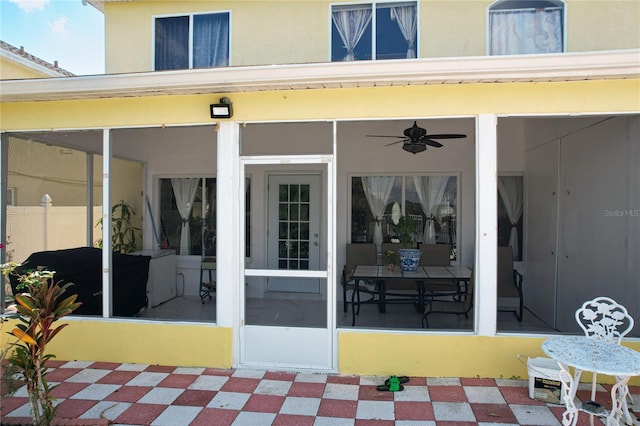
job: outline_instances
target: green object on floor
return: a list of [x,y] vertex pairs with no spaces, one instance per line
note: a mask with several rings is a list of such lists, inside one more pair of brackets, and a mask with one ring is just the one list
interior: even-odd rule
[[400,381],[397,376],[391,376],[389,379],[389,391],[395,392],[400,390]]
[[389,377],[385,382],[384,385],[377,386],[377,391],[389,391],[394,392],[401,391],[405,388],[400,384],[408,382],[408,377],[404,376],[399,377],[394,375]]

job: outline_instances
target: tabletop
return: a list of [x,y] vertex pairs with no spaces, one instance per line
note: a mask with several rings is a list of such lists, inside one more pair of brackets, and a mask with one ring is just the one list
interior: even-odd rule
[[615,376],[633,376],[640,375],[640,353],[627,347],[584,336],[562,336],[548,339],[542,345],[542,350],[550,357],[562,363],[584,371],[588,371]]
[[355,265],[351,277],[358,279],[404,279],[425,280],[438,279],[461,280],[469,280],[471,276],[471,269],[464,266],[419,266],[416,271],[402,271],[400,267],[395,268],[393,271],[389,271],[385,265]]

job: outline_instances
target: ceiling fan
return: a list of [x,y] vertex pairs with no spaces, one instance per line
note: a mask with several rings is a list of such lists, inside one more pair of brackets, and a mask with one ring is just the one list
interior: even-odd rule
[[402,139],[388,144],[384,146],[388,146],[403,142],[402,149],[415,155],[416,153],[424,151],[427,149],[427,145],[438,148],[444,146],[433,139],[444,139],[465,138],[466,134],[427,134],[426,129],[419,127],[415,120],[412,127],[405,129],[402,136],[372,135],[366,135],[369,137],[376,137],[397,138]]

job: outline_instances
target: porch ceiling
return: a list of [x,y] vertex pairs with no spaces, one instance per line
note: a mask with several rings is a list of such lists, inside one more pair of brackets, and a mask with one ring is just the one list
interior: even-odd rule
[[618,51],[554,54],[548,55],[493,56],[364,62],[353,62],[237,67],[72,77],[0,81],[0,102],[44,101],[78,99],[137,97],[160,95],[174,95],[296,90],[440,84],[535,82],[620,79],[640,78],[640,49]]

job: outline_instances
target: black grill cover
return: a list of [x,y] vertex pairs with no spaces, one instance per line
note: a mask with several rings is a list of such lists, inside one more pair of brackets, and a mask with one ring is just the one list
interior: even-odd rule
[[[102,249],[87,247],[61,250],[37,252],[30,255],[15,272],[20,273],[42,266],[51,271],[55,271],[54,280],[62,284],[71,283],[75,284],[68,288],[63,297],[73,293],[78,293],[78,301],[83,303],[72,315],[102,315]],[[149,268],[150,256],[131,255],[117,253],[113,253],[112,263],[113,267],[113,315],[125,317],[136,316],[147,304],[146,290]],[[12,291],[16,294],[17,277],[10,276]]]

